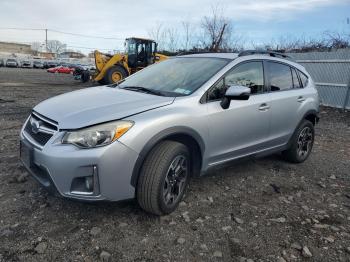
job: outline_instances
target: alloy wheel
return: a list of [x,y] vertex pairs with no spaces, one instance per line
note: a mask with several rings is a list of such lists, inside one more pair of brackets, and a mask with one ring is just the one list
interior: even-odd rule
[[303,128],[299,135],[297,142],[297,152],[299,156],[299,157],[304,158],[308,155],[311,149],[313,140],[313,133],[310,127],[307,126]]
[[182,195],[183,191],[184,191],[188,176],[188,162],[185,156],[179,155],[174,158],[169,167],[164,181],[163,190],[163,200],[166,205],[172,205],[177,202]]

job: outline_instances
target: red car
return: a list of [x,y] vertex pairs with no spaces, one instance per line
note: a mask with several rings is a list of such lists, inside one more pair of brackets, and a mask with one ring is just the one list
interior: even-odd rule
[[56,67],[47,69],[47,72],[54,73],[59,73],[70,74],[74,72],[74,69],[72,68],[67,67],[63,66],[60,66]]

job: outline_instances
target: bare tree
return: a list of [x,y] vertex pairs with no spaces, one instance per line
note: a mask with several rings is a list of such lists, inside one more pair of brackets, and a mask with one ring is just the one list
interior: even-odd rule
[[302,36],[298,38],[285,37],[280,39],[278,42],[272,45],[275,50],[279,50],[287,52],[302,52],[321,51],[325,51],[334,49],[349,48],[350,46],[350,37],[343,33],[326,31],[320,37],[316,38],[307,38],[306,36]]
[[341,34],[338,32],[334,32],[326,31],[324,33],[326,40],[326,45],[330,48],[338,49],[345,48],[349,48],[350,46],[350,35],[346,35],[345,33]]
[[207,40],[203,40],[207,47],[210,51],[217,51],[225,46],[228,46],[229,39],[232,33],[232,28],[229,19],[224,16],[221,8],[217,6],[216,7],[212,6],[212,12],[211,16],[206,16],[202,19],[201,26],[204,32],[204,36]]
[[149,37],[150,37],[158,43],[158,48],[159,50],[163,50],[165,47],[165,32],[164,27],[162,22],[157,22],[155,26],[156,27],[151,28],[148,32]]
[[66,44],[64,44],[57,40],[48,40],[47,45],[47,50],[52,53],[58,54],[66,50]]
[[184,33],[183,39],[183,43],[182,47],[184,50],[188,50],[190,47],[192,41],[190,40],[192,39],[191,34],[191,24],[187,19],[186,21],[182,21],[182,26]]
[[165,35],[167,40],[166,46],[169,52],[174,52],[179,49],[178,46],[178,32],[176,28],[169,28],[165,31]]

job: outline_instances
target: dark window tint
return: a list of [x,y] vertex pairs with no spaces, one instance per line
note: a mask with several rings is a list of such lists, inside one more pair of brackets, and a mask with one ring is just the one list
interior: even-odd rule
[[270,83],[271,91],[279,91],[291,89],[293,88],[293,81],[291,72],[291,68],[288,66],[283,64],[271,62],[267,62],[268,72]]
[[301,88],[302,86],[301,87],[300,82],[299,80],[295,69],[293,68],[292,68],[293,84],[294,88]]
[[239,85],[249,87],[252,94],[261,93],[264,91],[264,86],[263,67],[262,62],[249,62],[237,66],[228,73],[225,77],[215,84],[209,92],[208,97],[209,100],[214,100],[221,99],[224,95],[226,91],[229,86]]
[[303,87],[306,87],[308,83],[308,78],[305,74],[298,70],[299,74]]

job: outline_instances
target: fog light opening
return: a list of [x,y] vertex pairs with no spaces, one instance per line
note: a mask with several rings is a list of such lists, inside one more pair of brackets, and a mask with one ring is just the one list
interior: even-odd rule
[[75,177],[72,181],[70,192],[72,194],[76,195],[97,196],[100,194],[99,181],[98,175],[97,168],[96,166],[91,166],[93,170],[89,169],[92,171],[89,175],[85,176]]
[[94,181],[93,176],[88,176],[86,177],[85,178],[85,186],[88,192],[93,192]]

